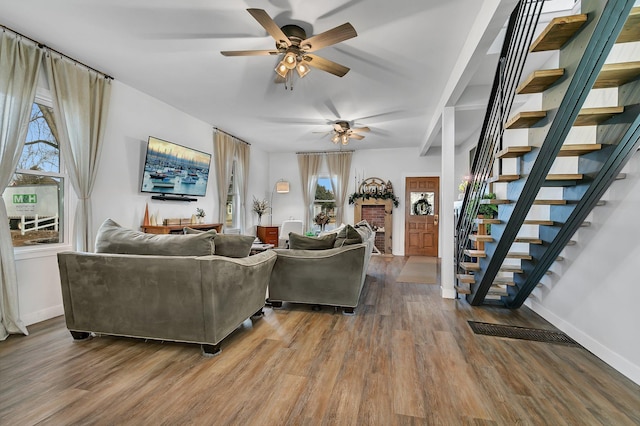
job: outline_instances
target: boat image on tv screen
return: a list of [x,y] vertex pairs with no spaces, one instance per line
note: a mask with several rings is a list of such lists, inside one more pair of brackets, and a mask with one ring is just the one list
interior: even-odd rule
[[211,154],[199,151],[153,137],[149,137],[148,141],[141,188],[141,192],[157,193],[170,195],[191,196],[204,196],[206,192],[211,159]]

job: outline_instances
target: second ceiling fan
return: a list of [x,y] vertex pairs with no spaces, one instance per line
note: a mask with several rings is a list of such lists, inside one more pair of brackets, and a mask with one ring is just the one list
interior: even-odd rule
[[301,78],[308,74],[311,67],[325,71],[340,77],[344,76],[350,68],[310,53],[357,36],[355,29],[349,22],[324,32],[307,38],[306,31],[297,25],[287,25],[279,27],[266,11],[261,9],[251,8],[247,10],[264,28],[276,41],[276,49],[270,50],[220,51],[223,56],[243,56],[284,55],[275,70],[278,75],[291,86],[294,68]]
[[331,141],[335,144],[347,145],[350,138],[360,140],[364,139],[364,136],[358,133],[366,132],[370,131],[369,127],[351,128],[349,121],[339,120],[334,123],[333,126]]

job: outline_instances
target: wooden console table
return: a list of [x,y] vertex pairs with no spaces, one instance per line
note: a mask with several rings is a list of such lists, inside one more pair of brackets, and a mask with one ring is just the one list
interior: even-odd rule
[[193,224],[175,225],[171,225],[141,226],[142,231],[146,233],[157,234],[178,234],[183,233],[183,229],[187,227],[204,231],[214,229],[219,233],[222,231],[222,224],[218,223],[211,224]]

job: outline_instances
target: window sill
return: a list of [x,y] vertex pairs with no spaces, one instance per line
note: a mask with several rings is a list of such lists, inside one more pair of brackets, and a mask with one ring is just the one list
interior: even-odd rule
[[72,250],[72,246],[67,244],[51,244],[44,247],[41,246],[37,247],[22,247],[14,248],[14,257],[16,261],[38,258],[41,258],[55,256],[60,252]]

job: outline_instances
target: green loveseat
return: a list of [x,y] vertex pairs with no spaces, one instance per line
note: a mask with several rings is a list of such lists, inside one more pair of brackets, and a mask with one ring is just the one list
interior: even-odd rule
[[[249,318],[262,312],[270,274],[277,256],[272,250],[248,257],[231,257],[215,254],[216,232],[188,235],[151,235],[116,227],[114,222],[106,221],[99,231],[96,246],[98,253],[72,252],[59,253],[58,257],[66,325],[75,339],[87,338],[93,333],[202,344],[204,354],[217,354],[220,350],[220,342]],[[246,254],[254,237],[232,236],[221,237],[219,247],[239,246],[236,242],[243,239],[249,243]],[[160,254],[167,250],[189,254],[185,256]],[[139,250],[146,250],[147,254],[133,254]],[[104,250],[120,251],[125,253],[109,253]]]
[[292,249],[275,249],[277,260],[271,273],[268,302],[275,307],[281,307],[283,302],[290,302],[317,305],[328,305],[342,308],[344,314],[353,314],[357,306],[366,277],[366,273],[373,249],[376,234],[363,224],[357,228],[358,237],[353,228],[347,225],[345,233],[337,233],[337,239],[331,244],[331,248],[323,248],[323,242],[319,241],[315,249],[296,249],[296,240],[300,241],[299,247],[313,247],[315,243],[311,240],[290,234],[290,244],[294,244]]

